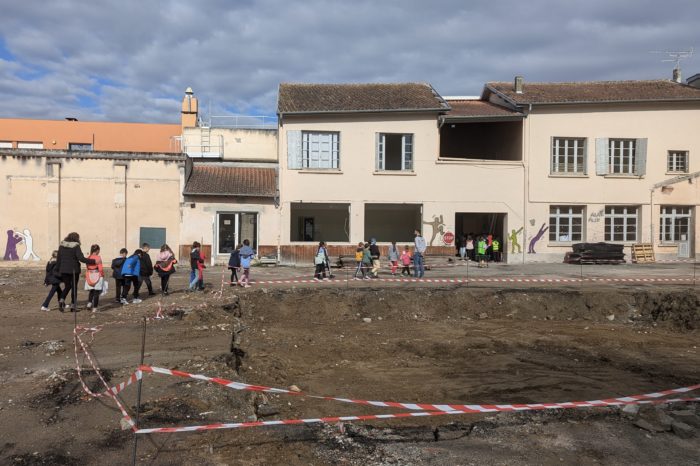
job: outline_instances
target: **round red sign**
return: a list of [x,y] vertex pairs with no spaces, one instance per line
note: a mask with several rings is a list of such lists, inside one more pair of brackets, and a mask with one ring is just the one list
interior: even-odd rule
[[449,232],[444,233],[443,238],[443,242],[447,245],[453,244],[455,237],[453,233],[448,231]]

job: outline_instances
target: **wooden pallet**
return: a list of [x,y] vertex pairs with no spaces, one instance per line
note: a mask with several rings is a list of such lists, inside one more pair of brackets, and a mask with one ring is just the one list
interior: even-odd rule
[[655,257],[652,244],[635,244],[631,246],[632,256],[632,263],[655,263]]

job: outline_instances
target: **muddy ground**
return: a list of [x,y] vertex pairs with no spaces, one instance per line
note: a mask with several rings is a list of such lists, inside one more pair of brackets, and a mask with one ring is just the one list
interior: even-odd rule
[[[209,291],[195,294],[176,292],[163,301],[168,318],[147,323],[146,364],[276,387],[296,386],[309,393],[361,399],[435,403],[502,403],[586,400],[643,393],[700,382],[700,326],[699,295],[688,286],[491,288],[387,286],[363,283],[353,288],[227,288],[221,298]],[[693,403],[625,414],[616,408],[590,408],[562,411],[445,416],[345,424],[265,427],[197,433],[156,434],[139,437],[138,464],[269,465],[345,464],[352,465],[415,464],[700,464],[700,426],[686,433],[670,431],[668,418],[697,422],[700,409]],[[0,269],[0,464],[25,465],[130,464],[133,434],[120,428],[120,415],[111,401],[86,397],[76,376],[72,337],[74,314],[38,311],[44,292],[40,270]],[[199,381],[148,374],[143,383],[141,426],[152,427],[396,412],[390,409],[317,401],[306,398],[240,392]],[[104,325],[91,344],[106,379],[115,384],[127,378],[139,362],[141,318],[155,316],[156,297],[134,306],[102,305],[100,313],[78,312],[78,324]],[[137,390],[131,386],[121,397],[133,413]],[[102,385],[89,370],[84,377],[92,390]],[[172,288],[184,289],[184,274],[177,274]],[[232,331],[239,332],[232,352]]]

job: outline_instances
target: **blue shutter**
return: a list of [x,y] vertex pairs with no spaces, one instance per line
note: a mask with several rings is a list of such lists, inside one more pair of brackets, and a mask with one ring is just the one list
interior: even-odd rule
[[635,174],[638,176],[644,176],[646,173],[647,147],[647,138],[636,139],[635,152]]
[[301,146],[302,132],[298,130],[287,131],[287,137],[288,169],[302,169],[302,148]]

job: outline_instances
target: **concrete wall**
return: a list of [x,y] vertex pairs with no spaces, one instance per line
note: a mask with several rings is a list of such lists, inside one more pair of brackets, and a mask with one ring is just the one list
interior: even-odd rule
[[[7,175],[0,178],[0,230],[22,232],[26,229],[30,231],[33,243],[33,251],[43,263],[67,233],[75,231],[80,234],[84,252],[94,243],[100,244],[104,259],[115,257],[122,246],[132,250],[140,246],[140,227],[155,227],[166,228],[166,240],[175,250],[180,241],[180,160],[171,156],[132,158],[83,158],[68,156],[18,156],[3,152],[0,156],[0,172]],[[16,247],[21,261],[26,249],[26,243]],[[8,238],[4,234],[2,242],[4,256]]]
[[250,161],[262,160],[267,161],[277,161],[277,129],[271,129],[215,128],[208,129],[197,127],[183,129],[183,149],[193,156],[197,153],[206,151],[202,144],[206,141],[206,135],[203,141],[202,132],[209,132],[210,147],[208,152],[218,155],[223,154],[223,160]]
[[[294,244],[290,240],[290,202],[327,202],[351,204],[350,237],[349,246],[365,239],[364,204],[369,203],[423,204],[422,216],[424,236],[436,246],[441,245],[439,230],[454,232],[455,212],[494,212],[507,214],[507,228],[518,228],[523,225],[524,170],[522,162],[496,161],[439,161],[439,136],[436,114],[415,115],[386,113],[377,115],[306,117],[286,115],[280,128],[279,143],[281,205],[281,241],[283,245]],[[340,131],[340,170],[332,171],[287,169],[287,132],[293,130]],[[375,136],[377,132],[414,134],[414,172],[375,172]]]
[[[667,151],[672,150],[689,150],[689,172],[699,171],[700,138],[697,129],[700,118],[700,105],[679,104],[665,104],[546,107],[536,107],[525,121],[526,157],[529,168],[527,191],[528,202],[525,229],[525,243],[535,234],[542,223],[549,224],[549,205],[585,205],[585,241],[604,241],[604,217],[601,213],[607,205],[641,205],[639,242],[655,242],[657,255],[670,257],[676,254],[676,245],[659,245],[659,204],[697,206],[700,202],[696,179],[691,185],[686,181],[675,185],[672,193],[661,193],[661,189],[655,190],[652,200],[651,191],[654,184],[673,178],[678,175],[666,173]],[[595,138],[648,138],[646,174],[641,177],[617,177],[596,175]],[[587,175],[574,177],[550,175],[551,137],[581,137],[587,139]],[[569,244],[555,244],[549,241],[547,232],[537,244],[537,255],[527,255],[526,260],[561,261],[566,252],[571,250]],[[700,238],[696,230],[694,241],[696,245]]]
[[17,148],[17,142],[43,142],[43,148],[49,150],[67,150],[70,143],[93,144],[93,151],[147,152],[158,153],[176,153],[180,152],[179,144],[175,138],[181,135],[181,126],[176,124],[125,123],[54,120],[0,119],[0,142],[12,142],[12,147]]

